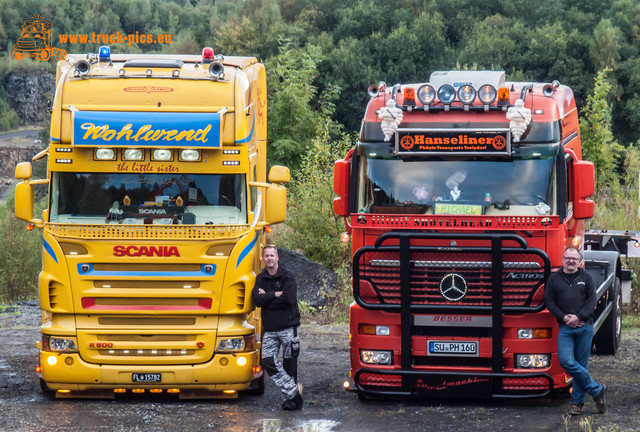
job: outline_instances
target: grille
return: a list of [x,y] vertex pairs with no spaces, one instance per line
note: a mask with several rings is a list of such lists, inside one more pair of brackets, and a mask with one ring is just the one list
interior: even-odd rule
[[[412,305],[482,306],[491,307],[493,290],[491,252],[437,251],[420,251],[412,250],[410,254],[410,296]],[[539,253],[524,251],[510,252],[502,250],[502,290],[503,306],[535,308],[541,306],[544,300],[543,287],[545,276],[545,261]],[[400,284],[401,280],[399,250],[366,250],[359,257],[358,264],[354,269],[355,279],[359,280],[358,293],[364,303],[400,305]],[[445,276],[455,274],[463,278],[466,283],[466,292],[462,298],[456,301],[447,300],[443,294],[452,282]]]
[[362,373],[358,379],[360,385],[367,390],[377,390],[382,391],[390,389],[398,388],[402,386],[402,379],[401,375],[366,373]]
[[503,378],[502,382],[503,390],[506,395],[515,395],[524,396],[530,394],[538,394],[542,391],[551,390],[551,384],[548,378],[542,377],[531,377],[527,378]]
[[248,225],[213,225],[207,226],[199,225],[95,225],[45,223],[45,230],[49,231],[57,237],[91,239],[145,239],[149,238],[158,239],[178,239],[193,240],[219,238],[234,238],[244,235],[252,228]]

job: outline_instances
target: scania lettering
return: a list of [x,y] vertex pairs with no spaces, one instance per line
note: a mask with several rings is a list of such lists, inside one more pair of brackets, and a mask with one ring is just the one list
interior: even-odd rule
[[502,71],[435,71],[427,82],[389,86],[383,83],[371,86],[358,144],[334,167],[334,212],[345,219],[353,256],[353,303],[350,309],[350,344],[351,374],[345,386],[356,390],[361,398],[385,395],[428,397],[457,397],[502,398],[541,397],[570,386],[573,379],[560,367],[557,356],[557,322],[544,306],[544,286],[550,274],[562,267],[561,257],[565,247],[574,246],[584,253],[583,266],[595,277],[599,299],[595,314],[595,348],[602,353],[615,354],[621,339],[622,287],[629,284],[630,273],[622,268],[620,258],[630,239],[630,234],[596,238],[585,232],[585,221],[594,215],[594,164],[582,159],[578,115],[572,89],[558,83],[507,82]]
[[[253,306],[250,294],[260,263],[267,227],[286,218],[286,188],[290,177],[288,168],[274,165],[267,175],[266,152],[266,78],[264,66],[252,57],[222,57],[206,47],[201,55],[111,55],[109,47],[101,47],[99,54],[71,55],[57,64],[57,90],[52,104],[51,145],[33,159],[47,158],[47,179],[33,179],[31,162],[22,162],[16,168],[16,216],[43,230],[43,265],[39,280],[40,305],[43,311],[38,371],[42,388],[61,397],[112,397],[119,392],[179,394],[180,398],[234,398],[240,392],[263,393],[264,378],[260,364],[261,334],[260,316]],[[42,216],[34,216],[33,189],[39,185],[48,186],[48,202]]]

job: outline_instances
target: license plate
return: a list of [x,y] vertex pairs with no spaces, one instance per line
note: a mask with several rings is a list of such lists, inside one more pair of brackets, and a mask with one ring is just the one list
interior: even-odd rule
[[132,373],[132,381],[135,382],[161,382],[161,374],[159,373]]
[[440,341],[429,341],[429,355],[450,355],[473,356],[478,356],[478,342]]

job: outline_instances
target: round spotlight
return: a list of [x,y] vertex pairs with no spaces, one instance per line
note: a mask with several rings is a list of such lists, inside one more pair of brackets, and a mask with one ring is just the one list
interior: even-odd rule
[[439,88],[437,94],[439,99],[443,104],[448,105],[452,103],[455,99],[456,93],[454,87],[448,84],[445,84]]
[[127,160],[143,160],[144,157],[142,149],[125,149],[124,154],[124,159]]
[[121,77],[125,76],[125,71],[124,69],[120,69],[118,72]]
[[103,160],[113,160],[115,157],[115,152],[113,149],[109,148],[99,148],[98,150],[97,148],[95,155],[96,159]]
[[462,85],[458,90],[458,98],[463,104],[468,105],[472,104],[476,97],[476,90],[470,85]]
[[497,96],[497,92],[495,88],[489,84],[485,84],[479,88],[478,93],[478,97],[483,104],[490,104],[494,102]]
[[151,69],[147,69],[146,71],[146,75],[150,77],[151,75],[152,77],[152,71]]
[[426,84],[419,87],[417,92],[417,96],[421,103],[425,105],[429,105],[434,102],[436,95],[435,89],[429,84]]
[[180,75],[180,71],[179,69],[175,69],[174,71],[173,69],[172,75],[174,78],[178,78]]

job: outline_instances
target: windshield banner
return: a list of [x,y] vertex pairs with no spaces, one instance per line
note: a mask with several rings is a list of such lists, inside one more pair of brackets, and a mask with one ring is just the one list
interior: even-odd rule
[[73,144],[77,146],[108,146],[112,147],[123,146],[148,147],[184,147],[208,149],[221,147],[222,125],[222,113],[171,113],[87,111],[77,111],[73,112]]
[[474,154],[507,156],[511,154],[509,129],[398,129],[396,136],[396,154],[413,155],[437,155],[462,154],[469,155]]

